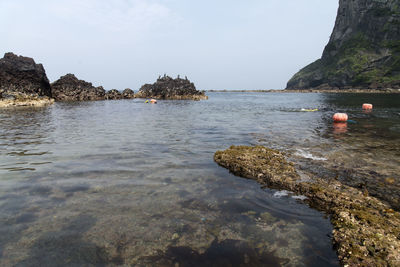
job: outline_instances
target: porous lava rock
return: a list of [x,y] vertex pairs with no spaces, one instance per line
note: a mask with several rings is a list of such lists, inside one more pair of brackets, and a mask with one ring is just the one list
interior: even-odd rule
[[0,59],[0,96],[15,95],[13,96],[20,94],[26,96],[32,95],[32,97],[44,96],[51,97],[51,87],[44,68],[42,64],[36,64],[34,60],[28,57],[18,56],[10,52],[11,53],[6,53],[2,59]]
[[131,99],[135,98],[135,95],[133,90],[129,88],[127,88],[123,90],[122,95],[124,99]]
[[261,146],[233,146],[223,151],[217,151],[214,155],[214,160],[220,165],[230,170],[233,174],[247,178],[253,179],[266,186],[282,190],[289,190],[297,194],[306,196],[309,205],[330,215],[333,226],[332,238],[340,260],[343,266],[400,266],[400,214],[385,203],[363,191],[343,184],[337,180],[326,180],[316,177],[310,177],[306,180],[299,175],[293,163],[287,162],[284,154],[278,151]]
[[116,89],[112,89],[106,93],[106,99],[109,100],[118,100],[123,98],[123,95]]
[[73,74],[67,74],[67,75],[60,77],[60,79],[51,84],[52,90],[52,95],[56,101],[83,101],[104,100],[106,93],[102,86],[96,87],[93,86],[92,83],[80,80]]
[[159,77],[154,84],[146,84],[141,87],[139,91],[136,95],[136,97],[141,98],[172,99],[170,100],[199,100],[208,99],[204,91],[198,91],[193,83],[188,80],[187,78],[183,79],[179,77],[175,79],[165,75],[163,77]]

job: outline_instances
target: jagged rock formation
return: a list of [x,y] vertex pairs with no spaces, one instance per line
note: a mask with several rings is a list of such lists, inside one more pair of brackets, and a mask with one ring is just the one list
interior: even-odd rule
[[60,79],[51,84],[52,90],[52,95],[56,101],[78,101],[101,100],[105,100],[105,91],[102,86],[95,87],[90,83],[82,80],[78,80],[73,74],[67,74],[67,75],[60,77]]
[[335,26],[329,42],[323,52],[322,58],[307,66],[294,75],[287,85],[287,89],[308,89],[312,88],[329,89],[357,88],[374,89],[389,88],[400,89],[400,5],[399,0],[340,0],[338,13]]
[[133,99],[135,97],[134,92],[134,91],[129,88],[127,88],[123,90],[122,95],[124,99]]
[[194,85],[187,78],[183,79],[179,78],[174,79],[168,76],[164,75],[164,77],[159,77],[155,84],[146,84],[141,87],[139,91],[136,95],[136,97],[141,98],[153,98],[162,99],[185,100],[199,100],[208,99],[204,92],[198,91]]
[[32,97],[43,96],[51,97],[51,91],[49,82],[42,64],[36,64],[32,58],[19,56],[12,53],[6,53],[2,59],[0,59],[0,96],[21,94],[26,95],[32,95]]
[[123,99],[123,95],[116,89],[111,89],[111,90],[107,92],[105,98],[108,100],[114,100]]

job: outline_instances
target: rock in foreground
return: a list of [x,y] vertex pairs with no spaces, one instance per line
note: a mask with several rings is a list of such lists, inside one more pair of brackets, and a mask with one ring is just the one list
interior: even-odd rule
[[315,177],[310,181],[302,181],[292,163],[287,162],[284,155],[278,151],[259,146],[254,147],[242,146],[233,146],[224,151],[217,151],[214,156],[214,160],[220,165],[230,170],[233,174],[256,180],[260,183],[276,189],[289,190],[297,194],[305,195],[308,199],[308,203],[312,206],[331,215],[330,219],[334,227],[333,234],[333,240],[339,259],[344,266],[400,266],[400,214],[379,200],[351,187],[342,184],[338,181],[326,181]]
[[60,77],[60,79],[51,84],[52,90],[52,95],[56,101],[83,101],[100,100],[104,100],[106,96],[106,93],[102,86],[94,87],[91,83],[81,80],[77,79],[74,74],[67,74],[67,75]]
[[187,78],[185,79],[178,78],[174,79],[168,76],[160,77],[154,84],[144,84],[136,95],[136,97],[141,98],[171,99],[172,100],[203,100],[208,99],[204,92],[198,91],[194,85]]
[[0,93],[4,95],[10,94],[14,96],[20,94],[24,97],[33,95],[33,97],[42,96],[51,97],[51,90],[49,82],[42,64],[36,64],[32,58],[19,56],[12,53],[6,53],[2,59],[0,59]]

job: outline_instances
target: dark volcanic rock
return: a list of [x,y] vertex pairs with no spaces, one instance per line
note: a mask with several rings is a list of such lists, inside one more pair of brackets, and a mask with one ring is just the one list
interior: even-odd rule
[[341,89],[350,88],[383,89],[387,88],[400,89],[400,7],[399,0],[387,0],[383,1],[373,0],[340,0],[338,13],[334,29],[329,41],[323,53],[322,58],[304,68],[294,75],[287,85],[287,89],[308,89],[313,88],[322,89]]
[[197,90],[193,83],[190,82],[187,78],[185,79],[178,78],[174,79],[168,76],[164,75],[164,77],[159,77],[155,84],[144,84],[136,95],[136,97],[143,98],[173,99],[176,100],[200,100],[209,98],[205,94],[205,93]]
[[73,74],[67,74],[67,75],[60,77],[60,79],[55,82],[51,84],[52,88],[52,94],[56,101],[77,101],[100,100],[105,100],[105,90],[101,87],[95,87],[90,83],[82,80],[78,80]]
[[122,93],[123,98],[126,99],[133,99],[135,96],[134,91],[129,88],[126,88]]
[[106,93],[106,99],[109,100],[115,100],[122,99],[123,97],[123,96],[119,91],[115,89],[112,89]]
[[42,64],[36,64],[32,58],[19,56],[12,53],[6,53],[2,59],[0,59],[0,95],[14,94],[20,94],[51,97],[51,91],[49,82]]

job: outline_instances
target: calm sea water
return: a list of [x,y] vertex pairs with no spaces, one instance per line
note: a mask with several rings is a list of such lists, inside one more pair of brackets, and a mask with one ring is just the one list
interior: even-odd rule
[[[306,172],[326,177],[334,176],[349,184],[366,188],[395,206],[399,190],[400,156],[400,95],[335,94],[209,93],[209,101],[159,101],[158,105],[145,104],[141,99],[129,100],[71,103],[57,103],[49,108],[0,109],[0,266],[7,266],[234,266],[339,266],[330,239],[331,226],[327,218],[287,193],[261,188],[256,182],[236,177],[213,162],[213,153],[233,145],[264,145],[286,151],[290,159]],[[335,111],[347,112],[352,121],[344,125],[332,124],[331,117]],[[370,113],[363,113],[360,106],[365,102],[372,102],[376,108]],[[317,112],[301,112],[301,108],[319,108]]]

